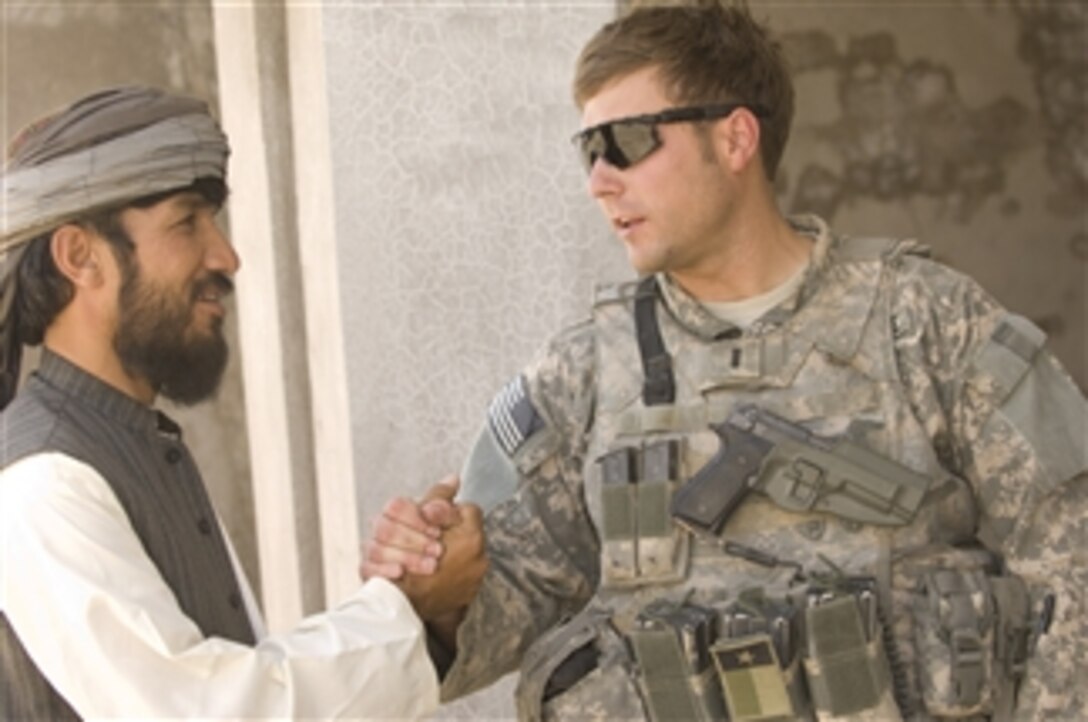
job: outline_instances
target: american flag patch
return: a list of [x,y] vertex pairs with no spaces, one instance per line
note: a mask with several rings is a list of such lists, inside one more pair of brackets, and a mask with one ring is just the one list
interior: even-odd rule
[[489,424],[495,439],[509,456],[513,456],[525,441],[545,425],[543,420],[533,405],[528,393],[524,376],[519,376],[504,387],[496,396],[492,402],[488,412]]

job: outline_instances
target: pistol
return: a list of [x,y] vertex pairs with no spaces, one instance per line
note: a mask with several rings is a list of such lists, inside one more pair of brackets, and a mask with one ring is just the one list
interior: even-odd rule
[[911,522],[930,487],[931,479],[895,461],[871,451],[845,437],[824,437],[753,405],[745,405],[734,410],[723,423],[711,426],[722,442],[714,457],[674,495],[671,510],[674,519],[695,531],[717,535],[747,494],[756,488],[781,507],[793,511],[827,511],[858,522],[894,526]]
[[722,442],[713,458],[693,475],[689,481],[673,495],[671,514],[679,522],[697,531],[719,534],[726,521],[749,492],[757,479],[764,460],[774,448],[771,442],[747,430],[741,425],[743,418],[734,412],[723,423],[710,426]]

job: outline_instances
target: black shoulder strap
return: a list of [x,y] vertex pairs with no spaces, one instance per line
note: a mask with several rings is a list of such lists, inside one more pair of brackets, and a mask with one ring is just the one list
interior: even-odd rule
[[664,345],[656,315],[656,306],[658,298],[658,287],[655,277],[651,275],[639,282],[635,298],[634,312],[637,338],[644,374],[643,401],[648,406],[673,404],[675,398],[675,384],[670,357]]

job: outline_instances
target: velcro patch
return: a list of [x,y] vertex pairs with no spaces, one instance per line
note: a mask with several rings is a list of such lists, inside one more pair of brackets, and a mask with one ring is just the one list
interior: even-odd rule
[[488,414],[489,424],[495,439],[509,456],[513,456],[528,438],[544,427],[544,421],[530,399],[524,376],[518,376],[504,387],[496,396],[492,402]]

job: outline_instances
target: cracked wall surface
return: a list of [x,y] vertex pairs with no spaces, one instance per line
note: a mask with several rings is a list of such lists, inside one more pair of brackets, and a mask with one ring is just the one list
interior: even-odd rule
[[824,3],[787,8],[771,3],[751,3],[780,32],[794,71],[799,95],[797,116],[778,189],[782,207],[794,212],[809,210],[825,215],[840,230],[856,235],[913,236],[931,247],[937,258],[971,275],[1008,307],[1031,318],[1048,333],[1050,346],[1083,389],[1088,383],[1086,292],[1088,285],[1088,92],[1088,13],[1082,4],[995,0],[986,3],[952,2],[923,6],[891,2],[878,14],[865,7]]

